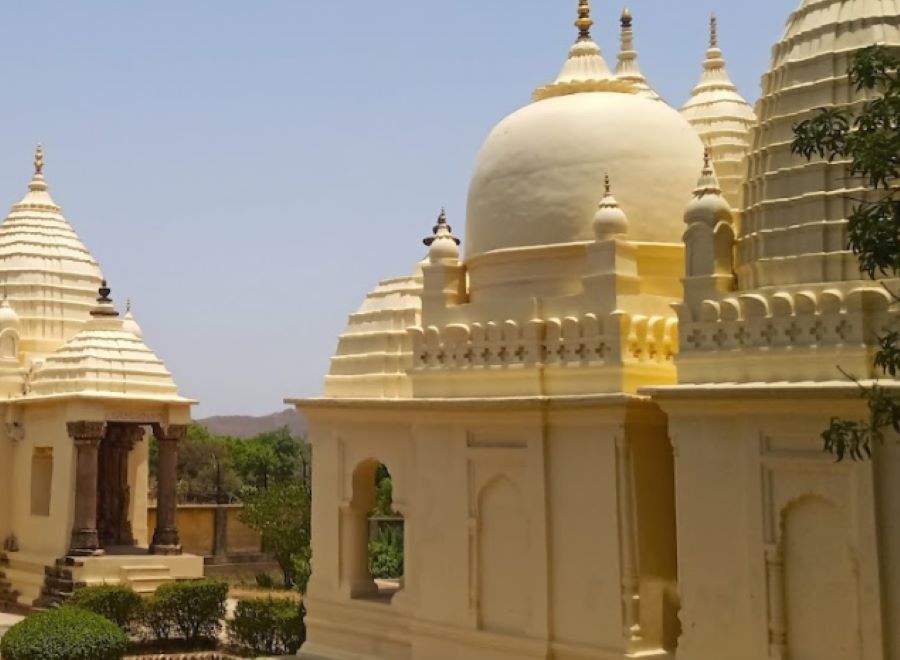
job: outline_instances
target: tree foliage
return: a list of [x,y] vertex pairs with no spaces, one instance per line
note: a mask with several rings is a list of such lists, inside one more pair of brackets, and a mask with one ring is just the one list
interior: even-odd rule
[[[849,175],[862,180],[868,189],[863,199],[859,199],[849,218],[848,246],[859,259],[860,269],[871,278],[896,277],[900,269],[900,201],[898,181],[900,170],[900,58],[883,46],[873,46],[854,53],[848,71],[850,82],[865,100],[855,114],[846,107],[821,109],[818,115],[795,126],[792,151],[809,159],[817,156],[830,162],[839,159],[848,161]],[[841,460],[848,457],[856,461],[871,457],[873,442],[883,442],[885,432],[890,429],[900,432],[900,398],[892,391],[879,386],[866,387],[859,385],[871,411],[869,421],[854,421],[835,418],[823,435],[826,450]],[[892,332],[880,337],[874,365],[885,374],[894,378],[900,370],[900,332]],[[897,301],[899,292],[888,290]]]
[[302,576],[303,566],[309,566],[310,530],[310,494],[307,484],[299,478],[294,478],[272,483],[266,488],[257,489],[245,497],[244,504],[240,517],[243,522],[261,534],[263,547],[278,563],[283,574],[285,586],[296,586],[304,590],[308,574]]

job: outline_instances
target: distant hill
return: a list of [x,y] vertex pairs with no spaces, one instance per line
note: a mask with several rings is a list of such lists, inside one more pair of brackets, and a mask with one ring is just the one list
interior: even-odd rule
[[294,409],[287,409],[283,411],[263,416],[215,416],[195,421],[204,426],[213,434],[235,437],[251,437],[264,432],[273,431],[285,426],[289,428],[294,437],[305,435],[307,428],[306,420]]

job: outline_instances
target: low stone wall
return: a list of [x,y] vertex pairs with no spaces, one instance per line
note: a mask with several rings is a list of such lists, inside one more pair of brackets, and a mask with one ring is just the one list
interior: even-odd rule
[[[185,552],[206,557],[228,558],[251,555],[261,554],[261,536],[238,519],[243,506],[239,504],[220,505],[212,504],[186,504],[177,506],[176,515],[176,524],[179,530],[182,547]],[[153,530],[156,524],[156,505],[151,505],[148,509],[148,529]]]

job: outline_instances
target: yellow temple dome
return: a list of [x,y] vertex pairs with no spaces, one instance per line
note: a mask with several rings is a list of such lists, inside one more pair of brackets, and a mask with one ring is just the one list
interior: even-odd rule
[[558,79],[535,92],[535,101],[504,119],[489,135],[479,155],[469,190],[465,258],[501,249],[570,243],[593,240],[592,219],[604,192],[604,177],[607,172],[616,183],[616,197],[630,221],[627,238],[636,242],[681,242],[683,212],[698,179],[703,152],[702,142],[688,122],[672,107],[641,94],[635,85],[612,74],[590,36],[590,12],[585,1],[579,9],[579,37]]
[[81,241],[51,197],[43,173],[43,151],[39,145],[35,155],[35,172],[26,194],[0,225],[0,288],[8,294],[10,303],[21,319],[21,332],[28,349],[40,353],[55,350],[82,327],[95,303],[96,292],[102,278],[98,263]]
[[49,396],[86,396],[119,397],[173,401],[187,401],[178,395],[176,385],[168,369],[139,336],[125,326],[108,296],[110,291],[103,282],[90,319],[83,328],[62,347],[49,355],[36,371],[27,395],[38,397]]

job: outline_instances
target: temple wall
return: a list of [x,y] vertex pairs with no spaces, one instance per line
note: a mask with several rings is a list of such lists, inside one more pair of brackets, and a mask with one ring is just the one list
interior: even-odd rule
[[[621,657],[627,651],[658,647],[676,625],[671,597],[674,591],[675,542],[671,481],[661,474],[672,461],[663,415],[644,402],[638,419],[630,414],[635,403],[619,398],[601,405],[552,410],[537,401],[471,409],[434,404],[401,411],[378,405],[323,410],[303,409],[310,422],[314,467],[315,491],[313,502],[313,571],[308,597],[309,653],[330,657],[349,652],[368,658],[544,658],[551,648],[555,657]],[[403,588],[389,600],[370,590],[364,568],[365,538],[358,520],[372,505],[360,492],[372,478],[372,461],[386,464],[394,483],[394,506],[404,515],[406,552]],[[634,565],[644,642],[636,648],[626,637],[624,565]],[[623,533],[633,536],[632,559],[624,561]],[[623,463],[623,447],[629,447],[631,463]],[[632,496],[636,489],[643,494],[638,502]]]
[[[62,557],[68,549],[73,517],[74,494],[74,445],[66,430],[65,420],[59,410],[54,411],[49,408],[34,407],[26,409],[24,416],[25,435],[21,441],[15,442],[11,463],[12,473],[10,492],[16,494],[12,501],[11,531],[16,534],[21,551],[49,557]],[[43,490],[48,483],[50,488],[48,508],[34,509],[36,490]],[[53,469],[46,470],[46,462],[49,457]],[[43,472],[37,467],[43,462]]]
[[[678,645],[678,660],[703,660],[720,657],[741,660],[790,657],[794,660],[862,660],[900,657],[883,654],[883,606],[897,603],[896,576],[888,573],[890,561],[880,564],[875,510],[896,520],[900,502],[887,480],[877,490],[873,463],[838,462],[823,452],[821,435],[832,415],[855,417],[864,412],[864,405],[850,389],[843,399],[799,398],[773,387],[765,395],[751,399],[734,392],[731,398],[716,401],[684,395],[661,402],[670,419],[670,431],[675,448],[679,562],[678,571],[682,608],[680,618],[684,631]],[[883,524],[882,552],[897,548],[897,531]]]
[[[0,494],[0,540],[0,544],[10,533],[10,520],[12,501],[12,471],[11,473],[14,445],[14,441],[10,438],[5,426],[0,426]],[[6,415],[6,407],[0,408],[0,414]]]

